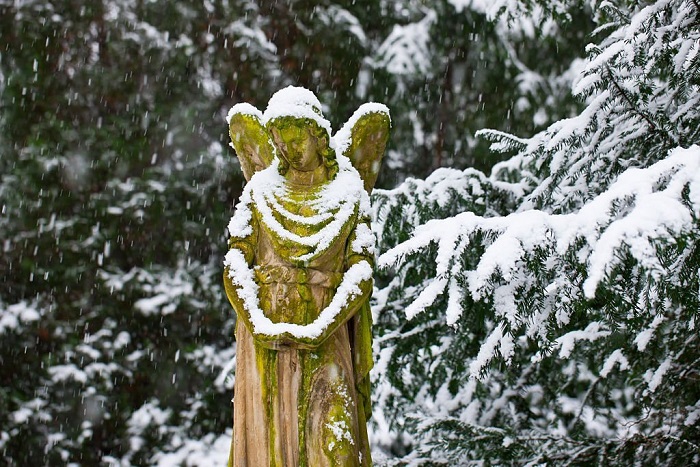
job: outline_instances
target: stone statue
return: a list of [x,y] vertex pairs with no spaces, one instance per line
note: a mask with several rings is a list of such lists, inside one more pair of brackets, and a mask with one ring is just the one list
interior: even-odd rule
[[372,365],[370,301],[375,239],[369,224],[369,194],[375,182],[390,128],[389,110],[381,104],[363,104],[334,137],[316,96],[305,88],[287,87],[273,95],[264,114],[250,104],[237,104],[229,114],[230,135],[244,174],[248,181],[229,226],[229,250],[225,259],[224,281],[227,295],[237,315],[236,339],[237,345],[234,397],[234,431],[229,466],[371,466],[366,424],[370,411],[369,371]]

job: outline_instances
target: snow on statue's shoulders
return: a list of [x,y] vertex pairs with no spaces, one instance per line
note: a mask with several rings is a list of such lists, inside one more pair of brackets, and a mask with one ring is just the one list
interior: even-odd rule
[[351,199],[356,202],[359,201],[359,213],[363,216],[369,216],[371,212],[371,205],[369,195],[365,190],[363,181],[359,173],[347,157],[343,155],[339,148],[336,148],[336,157],[339,167],[339,171],[336,177],[325,190],[334,194],[328,197],[331,198],[348,197],[345,199]]
[[[252,234],[253,207],[259,217],[259,221],[278,237],[302,246],[312,247],[308,253],[294,258],[295,261],[309,261],[326,251],[338,237],[348,223],[355,222],[357,213],[361,216],[369,215],[370,209],[369,197],[364,188],[360,176],[347,160],[339,160],[339,170],[334,179],[329,181],[310,199],[303,201],[313,208],[314,213],[303,217],[288,211],[277,200],[283,199],[294,204],[298,202],[287,196],[290,192],[285,179],[279,172],[279,160],[274,160],[271,166],[254,174],[245,188],[235,212],[229,223],[229,232],[232,236],[242,238]],[[285,226],[285,219],[293,224],[316,225],[320,228],[314,233],[307,235],[301,235],[296,231]]]
[[251,207],[253,200],[252,192],[254,189],[269,193],[274,193],[279,196],[283,196],[285,192],[284,179],[279,173],[278,167],[280,162],[275,158],[270,166],[254,174],[244,188],[243,192],[237,205],[234,214],[231,218],[228,225],[229,234],[234,237],[244,238],[252,233],[251,221],[253,217]]
[[285,179],[279,172],[279,159],[275,158],[268,167],[259,171],[254,174],[244,188],[244,192],[254,190],[258,190],[273,191],[277,193],[284,193],[285,189]]
[[339,159],[339,170],[334,179],[327,183],[321,191],[317,202],[332,209],[350,200],[357,201],[363,191],[363,186],[361,178],[354,168],[345,166],[345,168]]
[[[362,180],[357,171],[346,157],[338,154],[337,158],[339,167],[339,171],[333,179],[325,183],[318,193],[316,199],[306,201],[318,209],[325,212],[335,210],[340,205],[359,201],[365,193]],[[275,158],[270,166],[254,174],[246,185],[241,200],[245,198],[251,201],[256,198],[252,193],[268,196],[285,197],[289,191],[285,178],[279,172],[279,160]]]

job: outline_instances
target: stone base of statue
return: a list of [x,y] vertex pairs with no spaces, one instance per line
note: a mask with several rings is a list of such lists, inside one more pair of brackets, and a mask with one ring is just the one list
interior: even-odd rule
[[225,289],[238,317],[236,332],[236,372],[234,392],[234,432],[229,466],[371,466],[366,421],[370,414],[369,373],[372,365],[370,301],[375,240],[369,225],[369,194],[376,180],[380,160],[388,136],[389,120],[387,108],[379,104],[365,104],[333,138],[315,95],[305,89],[289,87],[274,94],[264,115],[248,104],[235,105],[229,116],[232,140],[248,182],[229,226],[230,236],[224,276]]

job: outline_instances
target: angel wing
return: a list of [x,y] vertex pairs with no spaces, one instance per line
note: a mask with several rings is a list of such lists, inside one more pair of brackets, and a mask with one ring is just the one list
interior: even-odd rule
[[385,148],[388,140],[391,123],[389,110],[385,105],[376,103],[368,103],[360,106],[334,137],[336,146],[342,154],[348,157],[364,181],[364,188],[370,194],[376,182]]
[[228,115],[228,119],[231,141],[238,158],[245,178],[248,182],[253,174],[269,166],[274,157],[275,151],[273,143],[268,132],[262,123],[262,113],[255,107],[246,103],[240,103],[232,107]]

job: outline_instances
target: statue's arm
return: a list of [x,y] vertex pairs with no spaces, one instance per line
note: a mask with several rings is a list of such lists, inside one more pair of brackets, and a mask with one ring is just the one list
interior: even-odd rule
[[[256,342],[266,348],[277,349],[292,344],[288,333],[272,336],[256,332],[249,311],[244,302],[243,288],[235,283],[235,278],[244,277],[252,271],[257,247],[259,227],[257,219],[254,214],[250,223],[251,233],[244,237],[233,236],[228,240],[229,251],[234,250],[242,255],[244,262],[240,262],[240,271],[228,266],[224,267],[224,285],[227,296],[239,320],[248,330]],[[255,303],[259,297],[255,297]],[[250,276],[249,280],[254,280]]]
[[[241,271],[232,270],[230,266],[226,265],[224,269],[224,283],[226,294],[238,318],[252,334],[253,329],[249,313],[244,305],[243,297],[239,294],[240,288],[234,285],[232,276],[235,277],[237,273],[241,274]],[[252,268],[255,257],[255,245],[258,234],[258,226],[253,215],[253,219],[250,223],[251,233],[244,237],[231,236],[228,242],[229,251],[236,250],[241,253],[248,268]]]

